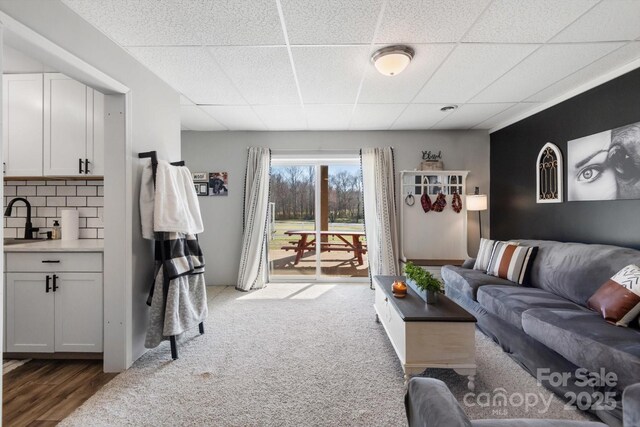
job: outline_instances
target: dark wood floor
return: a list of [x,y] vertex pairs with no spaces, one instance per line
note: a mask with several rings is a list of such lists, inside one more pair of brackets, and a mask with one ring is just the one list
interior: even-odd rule
[[11,371],[3,376],[3,411],[2,426],[54,426],[72,412],[113,378],[116,374],[102,373],[102,360],[90,361],[69,360],[65,361],[43,360],[33,360]]

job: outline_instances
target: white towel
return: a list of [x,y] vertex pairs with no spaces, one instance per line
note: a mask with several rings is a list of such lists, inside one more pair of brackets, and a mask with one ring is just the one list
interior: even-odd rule
[[172,166],[167,161],[159,161],[156,174],[156,184],[154,206],[154,232],[176,232],[190,234],[199,234],[204,230],[198,201],[191,174],[188,168]]
[[153,240],[154,238],[154,204],[155,192],[151,162],[147,162],[143,169],[141,180],[141,186],[139,202],[140,210],[142,232],[143,238]]

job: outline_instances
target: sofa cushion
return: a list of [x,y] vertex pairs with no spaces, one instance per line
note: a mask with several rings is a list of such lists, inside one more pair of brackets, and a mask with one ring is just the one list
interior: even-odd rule
[[640,251],[626,248],[605,245],[557,242],[540,240],[516,240],[522,245],[539,247],[538,252],[532,264],[531,275],[531,285],[541,288],[566,298],[582,306],[587,306],[587,301],[599,288],[604,282],[624,267],[630,264],[640,265]]
[[604,321],[600,315],[590,311],[542,309],[531,309],[524,312],[522,318],[522,325],[525,332],[532,337],[558,353],[574,364],[588,369],[593,372],[599,372],[602,368],[617,375],[617,386],[619,390],[629,385],[640,381],[640,331],[632,328],[621,328]]
[[465,296],[475,301],[477,292],[480,287],[486,285],[498,285],[517,286],[516,284],[507,280],[488,275],[481,271],[449,265],[441,267],[441,275],[446,285],[452,287]]
[[522,313],[527,310],[533,308],[540,308],[569,309],[582,311],[586,311],[583,307],[547,291],[537,288],[513,286],[489,285],[491,286],[484,286],[478,290],[477,296],[477,300],[483,308],[521,330],[522,328]]

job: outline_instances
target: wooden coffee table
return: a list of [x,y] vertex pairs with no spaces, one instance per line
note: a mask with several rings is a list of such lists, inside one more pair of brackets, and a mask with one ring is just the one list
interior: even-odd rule
[[405,384],[411,376],[422,372],[427,368],[442,368],[453,369],[456,373],[468,377],[468,388],[473,391],[476,372],[475,353],[475,317],[443,294],[439,295],[437,304],[429,305],[412,289],[408,288],[406,297],[400,299],[393,296],[392,285],[395,280],[405,280],[404,276],[375,276],[373,281],[375,288],[375,303],[376,321],[382,324],[396,352],[404,372]]

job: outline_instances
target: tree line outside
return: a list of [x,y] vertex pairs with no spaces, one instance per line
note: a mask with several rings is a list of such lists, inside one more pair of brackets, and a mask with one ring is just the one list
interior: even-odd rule
[[[310,221],[315,218],[315,195],[316,171],[314,166],[284,166],[280,167],[272,167],[271,174],[270,201],[275,203],[275,221],[294,220]],[[358,167],[339,167],[336,172],[331,172],[333,167],[329,166],[329,222],[350,222],[354,223],[363,222],[362,189],[361,175]]]

